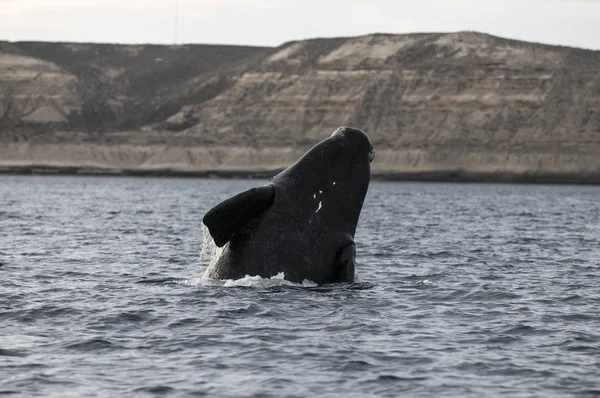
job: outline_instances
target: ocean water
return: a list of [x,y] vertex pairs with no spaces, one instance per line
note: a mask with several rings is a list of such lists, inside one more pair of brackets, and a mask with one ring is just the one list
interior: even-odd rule
[[236,281],[210,281],[201,277],[214,249],[201,226],[202,215],[221,200],[263,182],[190,179],[1,176],[0,187],[0,395],[36,397],[126,396],[387,397],[494,397],[591,397],[600,395],[600,187],[371,183],[357,232],[357,283],[322,286],[291,284],[279,279],[246,278]]

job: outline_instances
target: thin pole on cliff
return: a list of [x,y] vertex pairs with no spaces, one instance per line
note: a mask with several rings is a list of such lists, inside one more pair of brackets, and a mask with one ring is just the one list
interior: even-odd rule
[[179,0],[175,0],[175,16],[174,35],[174,44],[177,45],[178,41],[178,35],[179,15]]

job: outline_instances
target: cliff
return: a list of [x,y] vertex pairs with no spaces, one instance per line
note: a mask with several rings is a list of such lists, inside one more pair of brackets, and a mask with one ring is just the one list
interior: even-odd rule
[[157,174],[176,173],[195,175],[268,175],[291,164],[310,147],[341,125],[353,125],[369,133],[377,152],[372,171],[383,178],[432,180],[529,181],[600,183],[600,52],[513,41],[473,32],[445,34],[373,35],[352,38],[318,39],[286,43],[277,48],[195,45],[175,46],[0,42],[0,170],[18,172],[43,171]]

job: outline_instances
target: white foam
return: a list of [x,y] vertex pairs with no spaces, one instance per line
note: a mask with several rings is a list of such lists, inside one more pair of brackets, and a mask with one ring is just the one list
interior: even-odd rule
[[314,287],[319,286],[315,283],[306,279],[301,283],[294,283],[284,279],[284,274],[281,272],[276,275],[269,278],[263,278],[259,276],[253,276],[247,275],[244,277],[236,280],[232,279],[226,280],[216,280],[208,278],[205,274],[198,278],[185,280],[182,284],[194,286],[235,287],[241,287],[264,288],[280,286]]
[[283,272],[279,272],[278,274],[269,278],[263,278],[259,276],[253,276],[247,275],[243,278],[235,280],[229,280],[221,281],[224,287],[256,287],[261,288],[277,286],[290,286],[313,287],[318,285],[313,282],[305,280],[301,283],[295,283],[285,280],[285,276]]
[[425,279],[423,280],[411,282],[406,282],[406,284],[416,286],[428,285],[426,286],[434,285],[434,283],[427,279]]

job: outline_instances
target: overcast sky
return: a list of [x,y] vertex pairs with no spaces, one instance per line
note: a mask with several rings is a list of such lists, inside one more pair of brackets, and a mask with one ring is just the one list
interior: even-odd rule
[[287,41],[319,37],[352,36],[378,32],[390,33],[441,32],[472,30],[529,41],[589,48],[600,50],[600,0],[507,0],[497,1],[475,0],[252,0],[0,0],[0,40],[20,41],[25,40],[137,43],[210,43],[260,45],[275,46]]

